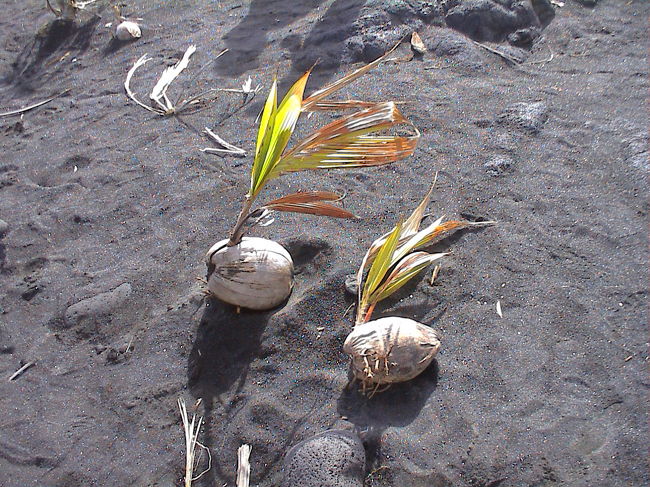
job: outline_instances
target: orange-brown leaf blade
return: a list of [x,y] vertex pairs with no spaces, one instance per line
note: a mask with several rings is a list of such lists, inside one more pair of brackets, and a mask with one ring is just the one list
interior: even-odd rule
[[398,43],[383,55],[374,61],[348,74],[336,81],[315,92],[305,99],[302,107],[303,111],[313,111],[316,104],[330,95],[351,83],[358,78],[377,66],[390,54],[398,47],[399,43]]
[[338,218],[358,218],[354,214],[342,208],[326,203],[315,201],[317,202],[305,203],[277,203],[265,205],[265,209],[285,212],[291,212]]
[[[398,110],[394,102],[377,103],[369,108],[341,118],[314,132],[282,157],[275,166],[273,177],[283,173],[314,169],[333,168],[345,168],[384,165],[409,156],[414,150],[420,134]],[[415,133],[411,136],[367,135],[399,124],[409,124]]]
[[276,204],[280,204],[307,203],[317,201],[337,201],[342,199],[342,197],[336,193],[328,191],[307,191],[303,192],[299,192],[284,196],[270,202],[265,206]]

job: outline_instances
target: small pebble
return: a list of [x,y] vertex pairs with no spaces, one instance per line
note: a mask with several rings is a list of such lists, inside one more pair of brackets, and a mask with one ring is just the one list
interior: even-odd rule
[[347,292],[352,295],[356,296],[358,292],[358,288],[356,276],[355,274],[351,274],[347,276],[346,276],[344,284],[346,292]]
[[497,154],[490,157],[484,164],[486,170],[490,175],[494,176],[498,176],[503,174],[512,170],[515,164],[513,159],[509,156],[501,154]]

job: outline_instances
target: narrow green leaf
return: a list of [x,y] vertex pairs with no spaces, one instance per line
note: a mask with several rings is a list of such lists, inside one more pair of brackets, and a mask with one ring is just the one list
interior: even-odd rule
[[309,70],[292,86],[281,102],[271,120],[267,131],[270,131],[270,137],[268,142],[268,146],[263,145],[258,155],[260,162],[256,161],[260,165],[257,179],[252,186],[251,194],[256,195],[267,181],[276,176],[271,174],[273,169],[277,163],[286,147],[294,129],[301,112],[302,99],[306,83],[310,73]]
[[380,248],[376,257],[367,275],[363,291],[363,295],[367,296],[371,296],[383,280],[387,272],[390,267],[391,259],[397,245],[402,226],[402,222],[399,222],[385,241]]
[[262,166],[267,152],[271,134],[272,123],[277,109],[277,80],[274,79],[261,116],[256,143],[256,151],[251,176],[251,182],[250,195],[253,195],[254,191],[259,185],[259,180]]
[[406,257],[401,261],[397,265],[391,273],[385,280],[381,287],[376,290],[369,299],[373,302],[377,302],[387,298],[393,294],[407,283],[431,263],[449,254],[446,253],[430,254],[425,252],[416,252]]

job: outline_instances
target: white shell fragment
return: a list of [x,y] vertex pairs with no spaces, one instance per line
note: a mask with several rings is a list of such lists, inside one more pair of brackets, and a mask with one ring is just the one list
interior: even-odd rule
[[352,358],[352,367],[355,378],[361,381],[364,386],[388,384],[407,381],[415,377],[425,370],[439,350],[441,343],[435,331],[429,327],[408,318],[394,317],[385,317],[355,326],[354,330],[349,334],[342,349]]
[[208,251],[206,258],[208,269],[208,290],[217,298],[230,304],[254,310],[268,310],[280,305],[290,295],[293,285],[293,262],[290,255],[284,247],[274,241],[255,237],[244,237],[238,245],[227,247],[228,240],[223,240],[217,243]]
[[427,49],[421,38],[418,34],[417,32],[413,32],[411,38],[411,46],[413,50],[414,51],[421,55],[426,54],[427,50]]
[[142,34],[140,27],[137,23],[132,21],[127,20],[121,22],[116,26],[115,35],[116,38],[121,41],[127,41],[140,38]]

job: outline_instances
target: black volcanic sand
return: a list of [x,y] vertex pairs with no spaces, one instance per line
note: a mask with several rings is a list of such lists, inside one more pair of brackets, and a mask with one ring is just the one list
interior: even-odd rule
[[[75,27],[56,23],[41,1],[5,2],[0,17],[1,111],[25,106],[70,88],[67,94],[23,116],[0,118],[2,152],[0,171],[0,481],[3,486],[180,486],[184,465],[184,442],[176,401],[181,396],[190,406],[200,397],[205,422],[200,441],[212,450],[212,468],[195,486],[233,486],[238,446],[252,445],[252,486],[280,486],[285,454],[299,442],[328,429],[350,431],[365,443],[367,486],[647,486],[647,254],[648,94],[647,27],[650,3],[643,0],[575,1],[556,8],[544,1],[473,0],[448,2],[317,0],[133,1],[123,13],[143,18],[143,39],[122,45],[110,40],[110,8],[83,13]],[[127,99],[122,85],[129,67],[146,52],[154,59],[135,75],[132,86],[143,100],[161,71],[194,42],[199,49],[170,94],[240,86],[249,75],[266,90],[276,73],[283,89],[318,58],[308,93],[378,54],[415,28],[430,50],[424,57],[384,64],[339,94],[339,99],[404,100],[403,111],[423,133],[413,157],[384,168],[292,174],[270,183],[260,201],[300,189],[326,189],[348,194],[344,204],[363,219],[349,222],[283,213],[271,226],[253,232],[282,242],[296,259],[296,288],[285,306],[268,313],[240,313],[211,299],[201,306],[205,251],[230,231],[247,188],[251,158],[218,157],[198,151],[211,144],[199,134],[207,125],[228,141],[252,152],[262,94],[241,110],[241,95],[221,92],[206,111],[166,119],[145,111]],[[436,170],[439,174],[430,215],[498,220],[497,226],[458,233],[431,248],[451,250],[433,287],[425,276],[381,306],[375,316],[399,315],[429,324],[441,333],[443,345],[435,363],[421,377],[367,400],[354,387],[346,389],[348,360],[340,348],[352,325],[351,298],[344,292],[344,278],[355,271],[368,244],[416,206],[427,190]],[[319,115],[299,122],[302,135],[330,116]],[[482,41],[517,61],[512,63],[471,42]],[[28,361],[36,363],[11,383],[6,379]],[[231,51],[203,71],[199,70],[227,46]],[[404,43],[393,56],[406,59],[411,49]],[[494,309],[500,300],[503,318]]]

